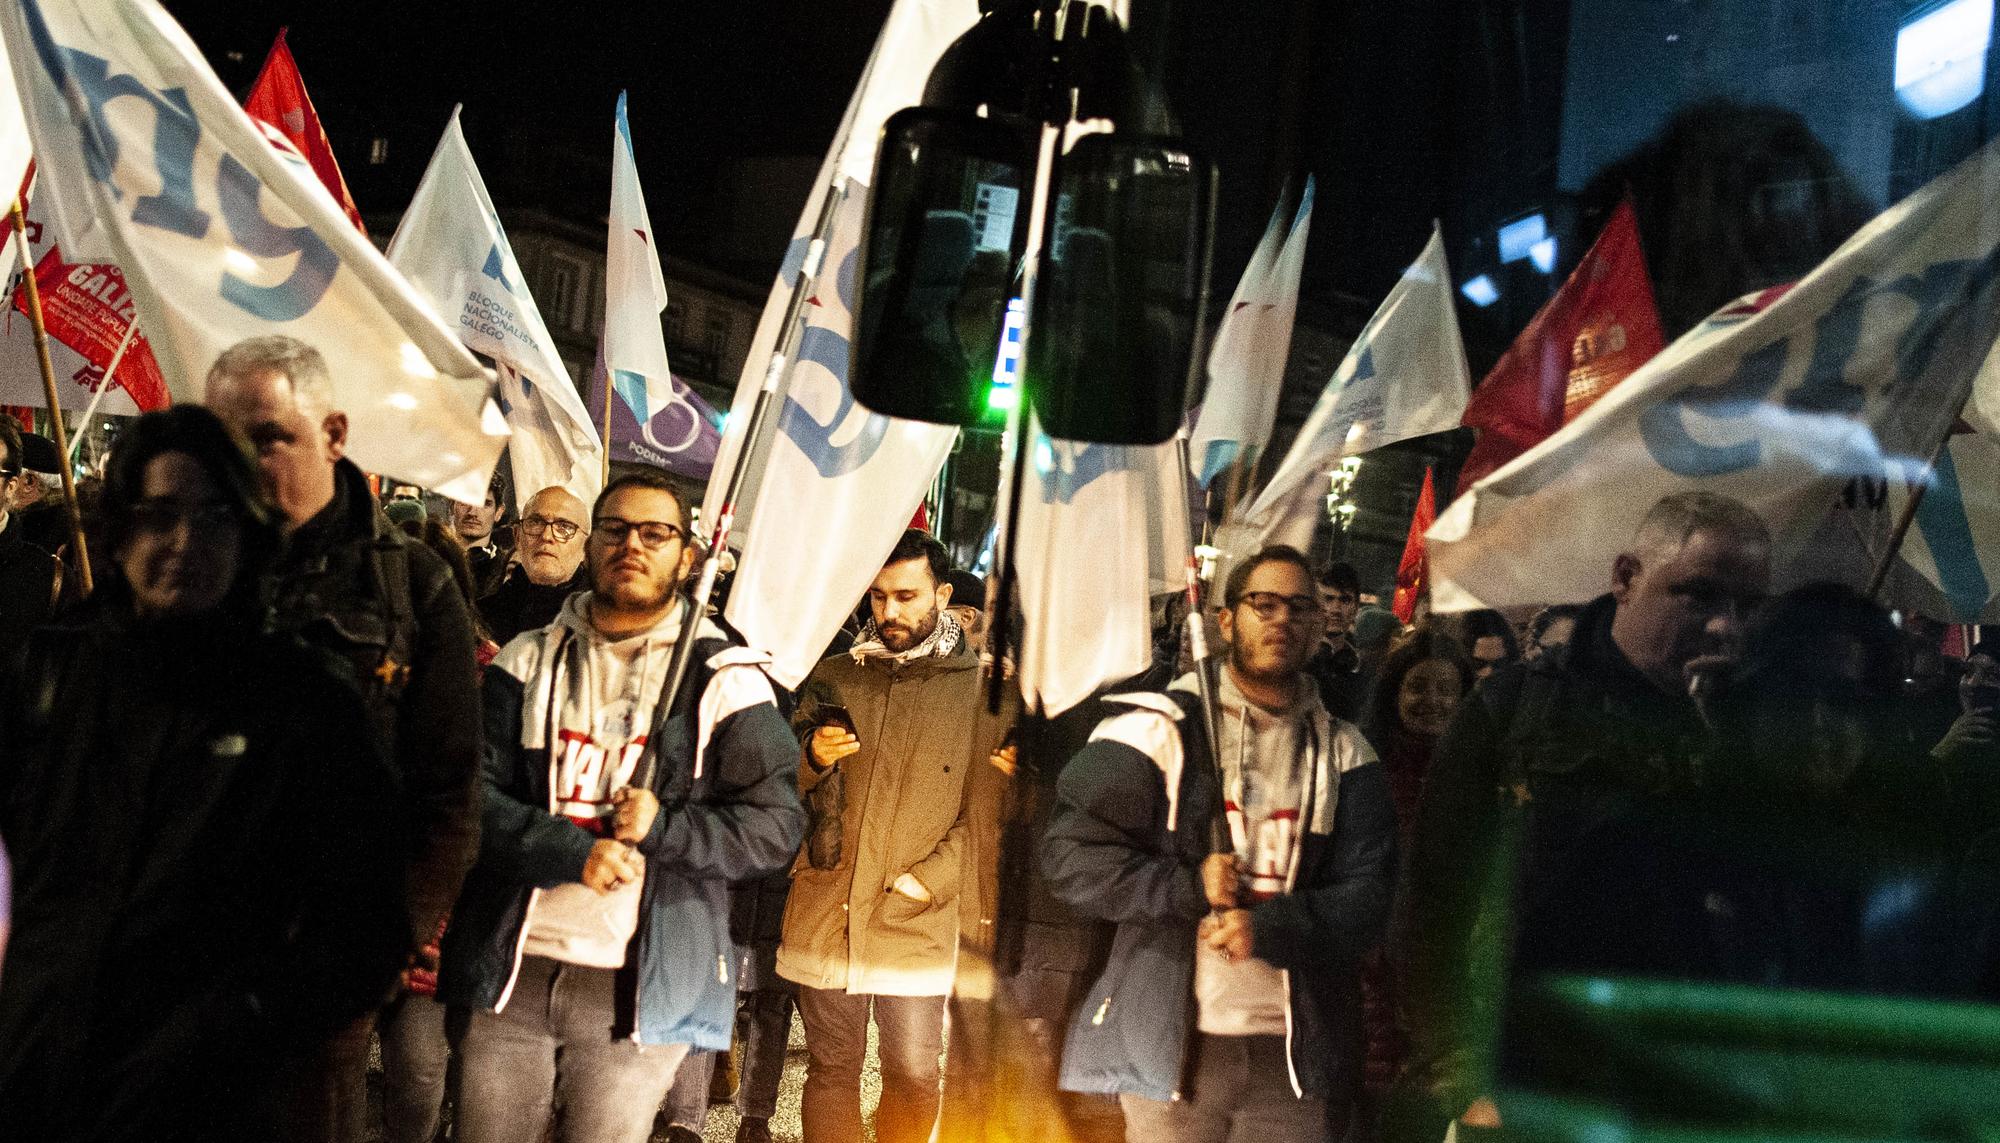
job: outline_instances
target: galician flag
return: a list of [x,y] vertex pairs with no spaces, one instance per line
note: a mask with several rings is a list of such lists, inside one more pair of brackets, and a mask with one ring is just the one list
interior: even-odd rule
[[1190,440],[1190,465],[1204,488],[1239,458],[1252,462],[1270,438],[1287,364],[1310,225],[1315,183],[1308,177],[1301,200],[1287,229],[1281,202],[1238,284],[1219,327],[1208,364],[1209,382],[1198,421]]
[[[1989,144],[1955,169],[1876,217],[1789,291],[1732,307],[1673,343],[1570,425],[1477,484],[1446,511],[1429,534],[1435,607],[1442,611],[1580,601],[1605,591],[1613,562],[1650,506],[1669,493],[1697,489],[1735,498],[1761,515],[1774,536],[1775,587],[1828,578],[1861,587],[1888,544],[1895,494],[1925,474],[1927,459],[1960,419],[1989,428],[2000,403],[2000,364],[1993,349],[2000,326],[2000,144]],[[1952,449],[1940,457],[1902,562],[1929,559],[1937,585],[1913,604],[1938,618],[1961,621],[1989,617],[1996,569],[1987,569],[1958,489],[1992,487],[1990,460]],[[1912,570],[1903,585],[1921,592],[1926,581]],[[1908,600],[1892,578],[1887,601]],[[1959,471],[1961,458],[1985,471]]]
[[603,354],[614,391],[629,409],[636,423],[643,426],[675,400],[675,384],[671,377],[660,318],[669,300],[643,192],[639,181],[627,114],[626,93],[620,92],[616,107],[612,153],[612,175],[605,282],[606,296]]
[[432,160],[387,249],[388,256],[445,319],[465,346],[494,360],[500,379],[501,409],[514,433],[508,452],[517,497],[521,502],[546,487],[563,486],[589,505],[602,484],[602,453],[596,430],[533,299],[468,148],[455,110]]
[[244,105],[247,112],[272,138],[273,143],[305,158],[319,181],[337,201],[357,230],[366,231],[346,184],[287,42],[287,29],[281,27]]
[[751,346],[703,505],[703,520],[712,522],[724,511],[723,488],[743,440],[792,289],[830,187],[842,195],[815,295],[806,309],[806,325],[760,480],[753,466],[754,505],[736,505],[739,534],[748,528],[726,615],[750,645],[773,655],[772,675],[787,688],[800,684],[880,568],[949,452],[956,428],[877,415],[857,404],[847,382],[857,291],[858,243],[881,125],[893,112],[917,103],[940,53],[980,18],[975,0],[896,0],[797,225]]
[[492,379],[409,284],[355,228],[303,160],[276,150],[203,61],[194,44],[154,0],[8,0],[0,5],[0,26],[40,163],[41,185],[65,260],[119,266],[137,303],[137,317],[176,401],[198,400],[208,368],[224,349],[252,335],[289,334],[319,349],[331,369],[337,407],[349,416],[351,456],[359,465],[477,503],[505,440],[505,424],[484,419]]
[[1327,488],[1323,477],[1345,456],[1357,455],[1394,442],[1457,427],[1465,408],[1471,384],[1452,300],[1452,288],[1440,230],[1435,227],[1429,240],[1353,343],[1275,474],[1229,533],[1230,557],[1238,559],[1266,543],[1280,542],[1308,548]]
[[1159,574],[1154,537],[1176,537],[1178,550],[1164,553],[1184,570],[1174,587],[1182,585],[1188,556],[1186,490],[1177,441],[1149,447],[1086,444],[1050,439],[1030,414],[1028,471],[1023,483],[1016,565],[1025,628],[1016,668],[1024,700],[1053,718],[1102,687],[1145,671],[1151,661],[1150,595]]

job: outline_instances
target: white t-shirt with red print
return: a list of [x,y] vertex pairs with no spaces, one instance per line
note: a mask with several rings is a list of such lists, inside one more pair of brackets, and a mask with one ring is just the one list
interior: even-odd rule
[[[552,677],[557,690],[554,764],[551,789],[557,815],[598,836],[610,837],[613,792],[629,784],[643,755],[659,690],[664,680],[676,632],[665,624],[645,634],[609,642],[585,624],[571,626],[582,653],[568,655]],[[615,968],[624,965],[628,945],[636,929],[644,876],[604,895],[579,883],[559,885],[540,893],[529,915],[524,952],[585,966]]]
[[[1238,905],[1247,909],[1285,892],[1299,840],[1308,778],[1312,764],[1313,709],[1319,703],[1312,687],[1302,686],[1291,709],[1271,713],[1246,700],[1225,670],[1219,672],[1217,750],[1225,785],[1225,805],[1241,876]],[[1217,1036],[1282,1035],[1286,1034],[1286,986],[1282,971],[1254,956],[1234,964],[1197,937],[1195,980],[1199,1031]]]

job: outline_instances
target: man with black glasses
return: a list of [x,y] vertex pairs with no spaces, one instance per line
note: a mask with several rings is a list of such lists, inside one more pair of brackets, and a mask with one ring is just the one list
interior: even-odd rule
[[587,570],[583,567],[586,542],[589,531],[587,506],[565,489],[555,485],[537,492],[526,504],[518,527],[517,560],[497,589],[479,602],[479,610],[491,637],[503,646],[521,632],[542,628],[554,621],[570,594],[588,588]]
[[[568,598],[555,622],[510,641],[485,675],[486,754],[481,850],[445,937],[439,999],[471,1011],[462,1044],[458,1137],[464,1143],[543,1143],[558,1102],[564,1107],[554,1136],[562,1143],[644,1143],[682,1059],[692,1050],[728,1051],[737,998],[727,885],[782,870],[797,853],[805,827],[796,789],[797,744],[779,710],[760,655],[739,646],[705,616],[690,635],[681,588],[694,564],[685,508],[662,474],[643,472],[614,479],[597,501],[587,545],[589,590]],[[677,641],[697,638],[689,677],[666,718],[658,709]],[[538,495],[526,519],[559,510]]]
[[[1328,714],[1305,667],[1325,624],[1310,565],[1295,549],[1279,546],[1249,556],[1229,575],[1218,623],[1229,654],[1216,682],[1215,743],[1211,747],[1192,674],[1161,693],[1111,696],[1114,712],[1064,770],[1041,856],[1050,889],[1073,909],[1118,925],[1112,956],[1071,1023],[1060,1071],[1064,1090],[1120,1095],[1129,1140],[1216,1143],[1232,1139],[1329,1140],[1347,1120],[1362,1057],[1357,961],[1382,935],[1389,907],[1397,829],[1384,768],[1353,725]],[[1212,852],[1209,827],[1226,814],[1230,847]]]

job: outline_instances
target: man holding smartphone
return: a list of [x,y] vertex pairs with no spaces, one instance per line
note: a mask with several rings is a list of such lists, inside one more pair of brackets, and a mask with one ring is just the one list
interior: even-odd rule
[[1010,720],[985,714],[978,660],[957,622],[946,611],[952,595],[944,549],[926,533],[911,529],[901,538],[868,591],[871,619],[850,651],[822,661],[807,680],[794,726],[802,740],[799,776],[811,817],[807,847],[797,863],[777,961],[778,974],[798,984],[809,1058],[803,1109],[805,1136],[817,1143],[849,1143],[861,1139],[860,1079],[871,1013],[879,1032],[883,1089],[875,1136],[882,1143],[916,1143],[929,1138],[936,1115],[945,1000],[952,984],[963,853],[967,829],[966,776],[995,752]]

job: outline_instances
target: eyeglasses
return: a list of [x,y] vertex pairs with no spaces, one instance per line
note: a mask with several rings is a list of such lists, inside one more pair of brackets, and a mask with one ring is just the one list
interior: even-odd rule
[[594,539],[599,539],[608,546],[615,547],[622,545],[628,536],[636,532],[643,548],[656,551],[683,537],[685,532],[676,524],[656,521],[629,521],[618,518],[604,517],[595,521]]
[[210,501],[190,503],[168,499],[147,499],[134,504],[130,512],[131,523],[136,532],[153,535],[167,535],[185,522],[193,531],[210,531],[237,524],[238,518],[235,509],[226,502]]
[[1302,595],[1286,596],[1271,592],[1250,592],[1238,598],[1237,604],[1249,606],[1259,619],[1267,622],[1277,620],[1280,616],[1281,609],[1289,612],[1289,616],[1292,621],[1301,623],[1320,619],[1323,613],[1317,598]]
[[540,537],[548,533],[556,542],[566,542],[575,537],[582,529],[581,525],[570,521],[536,515],[523,517],[521,527],[528,535]]

